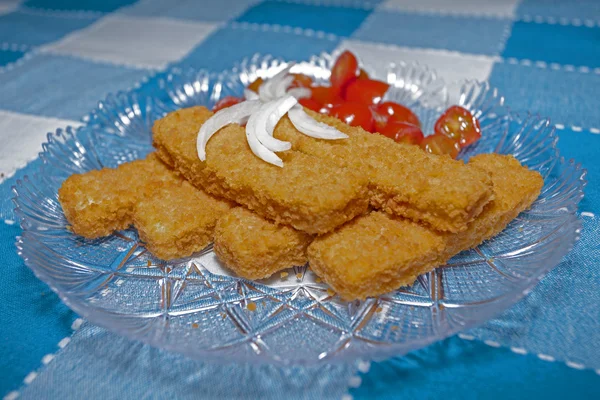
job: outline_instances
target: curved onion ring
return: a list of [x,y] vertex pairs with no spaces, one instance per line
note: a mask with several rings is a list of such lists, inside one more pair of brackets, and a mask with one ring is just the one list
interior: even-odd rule
[[276,166],[283,167],[283,162],[274,152],[270,150],[262,144],[261,144],[256,135],[257,121],[255,117],[256,114],[253,114],[248,121],[246,128],[246,135],[247,141],[251,150],[256,156],[265,161]]
[[259,88],[259,96],[261,101],[266,102],[272,100],[276,98],[276,89],[280,84],[281,81],[288,76],[289,72],[295,63],[288,63],[286,67],[271,78],[264,81]]
[[247,100],[257,100],[259,99],[259,95],[255,92],[249,89],[244,89],[244,98]]
[[302,107],[293,107],[288,113],[290,120],[296,129],[302,133],[308,136],[319,139],[335,140],[348,138],[348,136],[335,128],[314,119],[305,112]]
[[246,130],[253,130],[251,133],[258,139],[260,143],[273,152],[284,151],[291,149],[291,143],[272,138],[273,130],[269,130],[270,125],[274,127],[277,123],[291,108],[297,104],[296,99],[291,96],[286,96],[279,99],[273,100],[266,103],[256,112],[250,116]]
[[259,100],[252,100],[239,103],[218,111],[202,125],[198,133],[197,140],[197,149],[198,155],[201,161],[206,161],[206,145],[210,138],[218,131],[227,125],[234,123],[243,123],[247,117],[256,112],[262,104]]
[[307,98],[311,97],[312,93],[310,89],[308,88],[302,87],[298,87],[296,88],[288,89],[286,93],[296,98],[296,99]]

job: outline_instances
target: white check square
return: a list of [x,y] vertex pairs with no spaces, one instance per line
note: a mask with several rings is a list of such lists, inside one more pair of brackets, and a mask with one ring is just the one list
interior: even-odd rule
[[22,167],[28,162],[35,158],[42,149],[41,144],[46,141],[46,136],[48,132],[53,132],[58,128],[64,128],[69,125],[74,126],[81,126],[80,122],[54,118],[44,117],[0,110],[0,131],[3,140],[0,150],[0,183],[5,179],[11,176],[15,170]]
[[386,68],[390,63],[409,62],[417,62],[433,69],[446,83],[450,83],[467,79],[483,81],[488,79],[495,61],[494,57],[479,55],[474,55],[435,49],[426,49],[402,47],[375,43],[347,40],[340,44],[339,48],[351,50],[370,67],[380,77],[384,77]]
[[170,63],[181,59],[191,50],[208,36],[219,24],[191,22],[166,18],[152,18],[112,15],[102,19],[88,27],[65,37],[57,42],[45,46],[42,51],[75,56],[138,68],[163,69]]
[[509,18],[514,15],[516,7],[520,0],[494,0],[490,1],[472,0],[422,0],[418,1],[410,0],[387,0],[379,6],[379,9],[393,9],[398,10],[434,13],[444,15],[448,14],[463,15],[485,15],[503,18]]

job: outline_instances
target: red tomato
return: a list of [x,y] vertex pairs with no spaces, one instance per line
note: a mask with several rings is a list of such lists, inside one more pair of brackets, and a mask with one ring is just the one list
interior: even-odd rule
[[469,111],[462,107],[458,106],[452,106],[445,111],[445,112],[436,122],[434,128],[435,133],[447,136],[449,138],[457,142],[461,148],[463,148],[477,141],[481,136],[481,129],[478,121]]
[[302,98],[297,101],[302,105],[302,106],[314,111],[318,112],[322,109],[322,105],[318,102],[315,100],[311,98]]
[[226,108],[244,101],[244,99],[231,96],[227,96],[217,102],[214,106],[212,112],[216,112],[222,109]]
[[360,126],[367,131],[371,132],[373,131],[374,123],[372,112],[368,106],[364,104],[353,102],[347,102],[334,105],[331,109],[331,115],[341,120],[347,124],[353,126]]
[[442,155],[446,154],[450,155],[450,157],[455,159],[458,155],[460,148],[457,142],[456,142],[444,135],[438,134],[436,134],[425,137],[421,142],[421,148],[425,151],[432,154]]
[[258,78],[250,84],[248,85],[247,89],[251,90],[257,93],[258,93],[259,89],[263,82],[263,80],[262,78]]
[[332,69],[330,78],[331,86],[336,93],[341,94],[344,88],[351,82],[355,80],[358,74],[358,62],[355,56],[350,51],[344,51],[337,59]]
[[403,122],[391,121],[382,129],[377,132],[392,139],[400,143],[404,143],[416,145],[419,145],[424,138],[424,136],[421,130],[418,126],[409,123]]
[[378,104],[375,108],[375,112],[380,115],[384,117],[377,122],[377,129],[383,129],[379,124],[383,123],[384,124],[389,121],[406,122],[420,127],[421,125],[419,120],[417,116],[408,108],[397,103],[393,102],[385,102]]
[[316,86],[311,88],[312,95],[311,98],[319,103],[323,105],[330,104],[334,104],[339,103],[343,101],[335,91],[333,91],[331,87],[320,86]]
[[385,93],[390,86],[386,83],[381,81],[369,79],[360,79],[350,83],[346,89],[345,98],[347,101],[363,103],[369,105],[380,103]]
[[331,114],[331,112],[333,105],[331,104],[328,104],[324,105],[317,111],[322,114],[329,115]]
[[290,87],[309,87],[313,84],[312,78],[306,75],[302,74],[291,74],[295,77]]
[[357,79],[369,79],[369,75],[368,74],[364,69],[360,68],[359,74]]

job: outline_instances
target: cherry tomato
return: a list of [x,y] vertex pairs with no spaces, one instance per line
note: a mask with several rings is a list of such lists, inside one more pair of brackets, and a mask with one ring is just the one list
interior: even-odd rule
[[326,104],[322,106],[321,107],[318,111],[319,113],[327,115],[330,115],[332,110],[333,104]]
[[226,108],[244,101],[244,99],[231,96],[227,96],[220,100],[215,104],[213,108],[213,112],[216,112],[222,109]]
[[345,94],[345,98],[347,101],[358,102],[369,105],[380,103],[385,93],[388,89],[389,85],[381,81],[369,79],[363,79],[359,80],[356,80],[347,86]]
[[311,86],[313,82],[311,78],[308,76],[303,74],[291,74],[295,77],[290,87],[307,87],[307,88]]
[[322,86],[316,86],[311,88],[312,95],[311,98],[316,101],[322,105],[339,103],[343,101],[339,95],[330,87]]
[[364,104],[353,102],[347,102],[334,105],[331,109],[331,115],[341,120],[347,124],[353,126],[360,126],[367,131],[372,132],[374,127],[374,122],[372,113],[369,107]]
[[258,93],[259,89],[259,88],[262,84],[264,80],[260,77],[258,78],[250,84],[248,85],[247,89],[251,90],[257,93]]
[[381,130],[378,131],[379,133],[392,139],[400,143],[404,143],[416,145],[420,144],[424,138],[424,136],[421,130],[418,126],[409,123],[403,122],[391,121]]
[[311,98],[302,98],[297,101],[302,105],[302,106],[314,111],[319,112],[323,108],[321,104],[315,100]]
[[481,136],[481,129],[478,121],[469,111],[462,107],[458,106],[452,106],[445,111],[445,112],[436,122],[434,128],[435,133],[447,136],[449,138],[457,142],[461,148],[463,148],[477,141]]
[[360,68],[359,74],[357,79],[369,79],[369,75],[368,74],[364,69]]
[[382,123],[384,125],[391,121],[404,122],[412,124],[420,127],[421,125],[418,118],[410,109],[395,102],[385,102],[378,104],[375,108],[375,112],[384,118],[376,118],[376,127],[379,129],[383,129]]
[[355,56],[350,51],[344,51],[338,58],[332,68],[330,78],[331,86],[336,93],[341,94],[344,88],[351,82],[355,80],[358,74],[358,62]]
[[438,134],[436,134],[425,137],[421,142],[420,147],[425,151],[432,154],[442,155],[446,154],[450,155],[450,157],[455,159],[458,155],[460,148],[457,142],[456,142],[444,135]]

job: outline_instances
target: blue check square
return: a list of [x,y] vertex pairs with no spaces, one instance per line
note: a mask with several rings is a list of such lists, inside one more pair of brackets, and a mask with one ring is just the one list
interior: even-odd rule
[[315,5],[280,2],[264,2],[251,8],[237,19],[239,21],[262,24],[277,24],[322,31],[341,36],[349,36],[360,26],[371,11],[367,9],[359,8],[328,6],[319,6]]
[[424,15],[387,10],[374,12],[363,25],[352,37],[361,40],[375,42],[381,42],[400,46],[441,49],[470,53],[492,55],[498,55],[504,45],[505,35],[511,24],[511,20],[496,18],[488,18],[466,17],[451,15],[446,16],[434,15]]
[[205,68],[214,71],[220,71],[231,68],[234,64],[257,53],[265,55],[269,54],[291,60],[306,60],[312,55],[318,54],[324,51],[329,52],[333,51],[341,40],[336,37],[319,37],[315,35],[307,36],[301,33],[266,30],[259,26],[254,26],[242,23],[235,23],[216,31],[193,50],[177,65],[184,67]]

